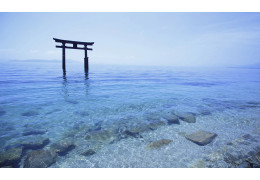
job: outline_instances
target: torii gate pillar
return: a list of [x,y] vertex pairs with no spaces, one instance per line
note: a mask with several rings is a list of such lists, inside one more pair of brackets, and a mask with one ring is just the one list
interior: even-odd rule
[[87,46],[85,46],[85,53],[84,64],[85,72],[88,72],[89,68],[88,60],[87,51]]
[[64,74],[66,71],[66,67],[65,54],[65,43],[62,43],[62,67]]

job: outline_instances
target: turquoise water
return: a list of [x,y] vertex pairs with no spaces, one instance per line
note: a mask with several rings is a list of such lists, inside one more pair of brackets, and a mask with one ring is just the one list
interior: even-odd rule
[[[260,122],[260,69],[224,68],[197,68],[155,67],[90,65],[90,71],[87,78],[84,74],[82,62],[67,63],[67,76],[62,75],[61,62],[39,61],[23,61],[11,62],[1,61],[0,66],[0,151],[4,152],[10,148],[16,146],[19,142],[34,139],[49,138],[49,142],[37,149],[50,149],[51,145],[68,139],[72,140],[75,147],[65,155],[60,156],[48,167],[200,167],[236,167],[236,165],[225,159],[227,153],[235,153],[244,156],[253,151],[259,150]],[[216,138],[210,143],[204,146],[200,146],[186,139],[185,135],[198,130],[203,130],[218,134]],[[196,118],[196,123],[189,123],[182,121],[178,124],[169,124],[164,117],[167,113],[173,114],[177,112],[191,112]],[[149,143],[161,139],[168,139],[173,141],[159,148],[147,149]],[[28,148],[23,154],[17,167],[23,167],[27,155],[32,149]],[[89,149],[94,150],[93,154],[83,156],[82,153]],[[25,132],[36,130],[43,132],[25,135]],[[249,134],[252,141],[242,137]]]

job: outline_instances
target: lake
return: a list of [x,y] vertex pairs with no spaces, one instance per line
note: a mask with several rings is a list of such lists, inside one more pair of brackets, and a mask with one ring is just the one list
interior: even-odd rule
[[88,74],[84,74],[83,62],[68,62],[66,76],[62,75],[61,62],[57,61],[38,60],[32,61],[0,61],[0,166],[5,167],[50,167],[54,168],[77,167],[89,168],[110,167],[153,167],[157,168],[178,167],[258,167],[260,151],[260,69],[192,67],[164,67],[113,65],[90,65],[90,70]]

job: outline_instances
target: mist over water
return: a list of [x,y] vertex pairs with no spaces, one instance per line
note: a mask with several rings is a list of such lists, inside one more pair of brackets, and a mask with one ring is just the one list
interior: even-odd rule
[[[17,167],[25,167],[27,154],[36,149],[53,149],[53,144],[69,140],[73,142],[73,147],[64,155],[58,155],[57,159],[48,167],[191,167],[198,166],[213,167],[237,167],[234,163],[225,159],[227,152],[239,153],[245,156],[250,152],[259,150],[260,122],[260,69],[228,68],[216,68],[166,67],[94,65],[90,64],[90,73],[85,77],[83,62],[67,63],[67,74],[63,76],[60,62],[42,61],[28,61],[6,62],[2,61],[0,65],[0,149],[2,153],[11,148],[18,147],[19,142],[34,140],[38,142],[48,139],[43,145],[35,148],[29,148],[22,143],[23,153]],[[218,135],[211,143],[204,146],[200,146],[186,139],[185,135],[199,130],[209,131]],[[189,123],[179,118],[179,123],[170,123],[166,115],[178,115],[178,113],[191,113],[196,119],[196,123]],[[151,143],[163,139],[172,140],[158,148],[150,149]],[[246,135],[250,135],[250,139],[242,138]]]

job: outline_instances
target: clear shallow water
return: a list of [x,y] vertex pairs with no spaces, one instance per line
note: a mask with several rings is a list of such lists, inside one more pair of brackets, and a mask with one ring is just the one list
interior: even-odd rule
[[[0,150],[4,151],[21,141],[36,138],[49,138],[50,142],[42,149],[48,149],[54,143],[71,138],[77,147],[64,156],[58,156],[57,161],[49,167],[195,167],[199,166],[214,167],[235,167],[220,157],[228,151],[245,154],[259,148],[260,122],[260,69],[212,68],[192,68],[116,66],[92,65],[87,79],[83,72],[83,63],[67,63],[67,77],[62,77],[61,62],[25,61],[17,61],[17,63],[0,62]],[[200,146],[185,139],[183,134],[188,134],[198,130],[204,130],[216,133],[218,136],[209,144],[205,146]],[[182,121],[178,124],[168,125],[166,120],[162,117],[169,112],[178,112],[193,112],[196,117],[196,123],[189,123]],[[148,143],[162,139],[174,140],[169,144],[157,149],[147,150]],[[47,130],[41,134],[23,135],[27,130]],[[246,134],[250,134],[255,140],[245,143],[240,139]],[[94,149],[96,153],[88,156],[82,156],[81,153],[89,149]],[[19,166],[22,167],[28,150],[24,154]],[[123,134],[127,130],[137,134]],[[94,138],[86,138],[87,135],[94,135]],[[239,143],[228,145],[234,141]],[[96,132],[101,134],[95,136]]]

